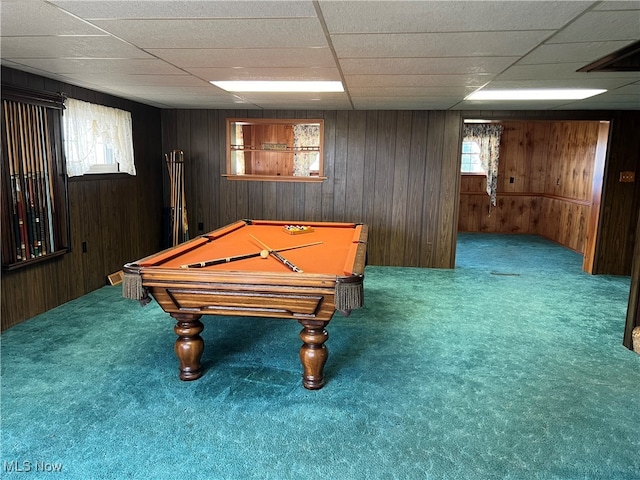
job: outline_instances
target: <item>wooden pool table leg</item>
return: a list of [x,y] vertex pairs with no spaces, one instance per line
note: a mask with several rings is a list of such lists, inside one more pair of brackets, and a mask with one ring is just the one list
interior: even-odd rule
[[203,331],[204,326],[200,320],[201,315],[187,314],[177,314],[170,314],[177,322],[173,329],[178,336],[175,345],[175,351],[180,363],[180,379],[184,381],[196,380],[201,377],[203,373],[200,361],[204,348],[204,342],[199,334]]
[[313,390],[322,388],[325,384],[323,371],[328,356],[328,349],[324,344],[328,338],[328,333],[324,328],[328,322],[324,322],[305,320],[299,320],[299,323],[304,327],[299,335],[303,343],[299,353],[303,368],[303,387]]

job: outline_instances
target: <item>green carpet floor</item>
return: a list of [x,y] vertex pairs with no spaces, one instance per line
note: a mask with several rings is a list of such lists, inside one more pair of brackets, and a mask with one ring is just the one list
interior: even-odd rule
[[221,317],[205,317],[205,376],[194,382],[179,382],[174,349],[173,321],[153,302],[142,309],[137,302],[121,298],[120,287],[106,287],[7,330],[1,336],[1,477],[39,479],[349,479],[640,479],[640,356],[621,346],[630,283],[628,277],[591,276],[581,272],[581,256],[535,236],[459,235],[456,270],[401,268],[367,266],[365,281],[365,306],[346,319],[337,314],[329,326],[327,384],[319,392],[302,389],[298,355],[300,326],[293,321]]

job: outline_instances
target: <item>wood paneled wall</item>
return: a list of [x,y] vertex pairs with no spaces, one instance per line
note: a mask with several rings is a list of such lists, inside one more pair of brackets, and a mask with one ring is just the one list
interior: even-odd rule
[[501,139],[497,205],[489,210],[489,197],[484,193],[485,177],[463,175],[461,181],[461,194],[458,227],[460,231],[472,231],[539,234],[583,254],[590,208],[595,155],[598,139],[599,121],[503,121],[504,131]]
[[[459,182],[460,116],[457,112],[425,111],[265,111],[205,110],[165,110],[162,115],[163,133],[163,150],[181,149],[185,152],[187,204],[190,231],[201,233],[242,218],[279,219],[297,221],[351,221],[367,223],[370,227],[368,258],[370,264],[452,268],[455,260],[455,229]],[[268,118],[323,118],[325,122],[324,172],[328,179],[317,183],[262,182],[229,180],[221,177],[225,167],[225,121],[227,117],[256,117]]]
[[[3,330],[31,317],[85,294],[106,284],[106,276],[121,269],[123,264],[159,250],[161,245],[162,179],[162,166],[160,110],[150,107],[3,67],[2,82],[43,91],[64,92],[70,97],[132,111],[134,150],[137,176],[119,175],[114,176],[94,175],[79,179],[70,179],[68,187],[72,252],[62,257],[10,272],[2,272],[1,293],[1,324]],[[86,253],[83,253],[82,243],[86,243]]]

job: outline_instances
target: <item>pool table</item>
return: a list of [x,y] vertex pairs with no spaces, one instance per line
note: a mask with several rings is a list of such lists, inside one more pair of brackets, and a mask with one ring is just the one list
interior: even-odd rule
[[241,220],[140,260],[124,265],[123,296],[141,301],[143,305],[153,297],[161,307],[177,321],[174,330],[178,337],[175,346],[182,380],[195,380],[202,376],[201,356],[204,350],[204,341],[200,335],[204,327],[201,319],[202,315],[254,316],[297,320],[303,328],[299,336],[303,343],[299,353],[303,369],[303,386],[308,389],[321,389],[325,381],[323,371],[328,355],[325,343],[328,338],[326,327],[337,310],[346,315],[363,305],[363,285],[368,229],[366,224],[327,222],[292,222],[261,220]]

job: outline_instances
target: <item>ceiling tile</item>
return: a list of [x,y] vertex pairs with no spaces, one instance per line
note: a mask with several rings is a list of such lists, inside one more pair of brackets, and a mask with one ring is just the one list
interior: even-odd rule
[[[156,104],[169,105],[181,105],[174,108],[238,108],[238,104],[237,99],[230,95],[202,94],[196,94],[177,92],[175,90],[171,93],[155,93],[155,91],[132,92],[131,90],[121,91],[117,89],[112,89],[110,93],[132,99],[139,98],[146,98]],[[241,108],[250,108],[244,102]],[[257,106],[249,106],[252,108],[257,108]]]
[[633,80],[627,79],[604,78],[586,77],[579,79],[561,79],[557,78],[543,79],[535,79],[507,81],[495,80],[490,82],[486,89],[531,89],[562,88],[595,88],[614,89],[629,84]]
[[590,12],[584,15],[549,39],[546,43],[565,43],[605,41],[633,41],[640,38],[640,10],[630,11],[606,11]]
[[621,87],[617,89],[613,92],[611,92],[611,95],[636,95],[640,100],[640,83],[632,83]]
[[594,2],[538,1],[484,1],[480,2],[468,1],[320,1],[319,5],[330,33],[373,33],[462,32],[500,30],[554,30],[561,27],[590,6]]
[[383,97],[391,98],[395,96],[403,100],[407,100],[403,97],[424,97],[428,98],[447,97],[453,98],[458,97],[463,98],[478,89],[475,87],[453,86],[431,87],[372,87],[352,87],[348,90],[352,99],[368,97],[370,98]]
[[143,86],[147,87],[164,86],[180,87],[197,86],[208,86],[207,82],[186,74],[180,75],[132,75],[76,73],[74,74],[64,75],[69,78],[97,84],[104,84],[112,86]]
[[553,44],[546,44],[540,46],[530,53],[522,58],[518,63],[519,65],[534,64],[565,63],[569,63],[584,62],[584,64],[597,60],[632,43],[628,41],[615,41],[613,42],[592,42]]
[[496,102],[488,101],[477,101],[463,100],[453,108],[457,110],[485,110],[489,109],[506,110],[546,110],[559,108],[564,106],[568,103],[565,101],[503,101]]
[[358,87],[371,86],[380,87],[395,86],[402,87],[451,86],[473,86],[478,87],[483,85],[493,79],[492,75],[479,74],[477,75],[346,75],[345,79],[349,87]]
[[[175,95],[177,91],[172,85],[123,85],[113,84],[110,88],[120,91],[129,91],[139,95],[147,92],[152,95]],[[204,82],[194,86],[181,86],[179,92],[186,96],[217,96],[220,98],[228,98],[233,97],[233,95],[210,84]]]
[[271,67],[334,67],[335,63],[331,50],[327,47],[320,47],[304,48],[292,47],[290,48],[237,48],[215,49],[147,49],[148,52],[177,66],[186,68],[191,67],[250,67],[254,68]]
[[340,60],[340,65],[344,74],[349,75],[363,74],[367,75],[378,74],[393,74],[397,73],[408,74],[467,74],[500,73],[521,57],[459,57],[454,61],[450,58],[412,58],[400,57],[398,58],[348,58]]
[[[316,109],[321,110],[325,108],[325,105],[331,105],[333,109],[351,109],[351,105],[347,96],[345,93],[297,93],[293,94],[279,93],[243,93],[235,95],[247,103],[270,109],[286,108],[289,109]],[[241,108],[239,105],[235,108]]]
[[317,19],[297,18],[295,19],[235,19],[213,20],[209,19],[125,20],[98,20],[94,23],[114,35],[142,48],[223,48],[290,47],[326,47],[327,43],[322,29]]
[[561,110],[640,110],[640,102],[636,97],[635,102],[633,99],[629,100],[622,100],[618,102],[614,100],[602,101],[587,99],[581,101],[560,106],[555,108]]
[[593,11],[605,10],[619,10],[640,9],[640,0],[615,0],[613,1],[603,1],[594,6]]
[[150,55],[126,43],[112,37],[104,36],[73,36],[71,37],[47,37],[43,42],[43,37],[2,37],[2,57],[7,59],[18,58],[22,59],[27,58],[152,58]]
[[251,103],[260,103],[278,101],[312,102],[316,102],[320,100],[337,101],[342,101],[347,100],[347,95],[344,93],[331,92],[311,93],[274,93],[252,92],[242,92],[235,95]]
[[17,58],[15,61],[23,65],[58,74],[84,73],[93,74],[111,73],[116,74],[151,74],[155,75],[178,74],[186,73],[168,63],[158,59],[150,58],[133,59],[113,58],[52,58],[48,59],[44,58],[24,59]]
[[340,72],[335,68],[185,68],[186,71],[208,81],[217,80],[276,80],[289,81],[318,80],[341,81]]
[[495,77],[495,80],[516,80],[539,79],[564,79],[568,80],[577,79],[601,79],[614,78],[634,80],[638,78],[638,72],[576,72],[585,65],[582,61],[577,63],[564,63],[560,64],[556,63],[527,65],[514,65]]
[[364,110],[385,110],[389,109],[396,110],[446,110],[455,106],[458,102],[460,98],[454,97],[449,98],[445,97],[423,97],[405,98],[399,99],[392,96],[390,97],[376,97],[370,98],[364,97],[353,99],[354,108]]
[[1,32],[3,37],[16,36],[29,36],[38,35],[42,36],[67,35],[81,35],[104,34],[99,29],[77,18],[72,16],[49,4],[42,2],[26,1],[22,0],[18,2],[9,2],[3,1],[1,6],[2,12],[0,19]]
[[524,32],[481,32],[398,34],[358,34],[332,35],[331,39],[339,58],[404,57],[454,57],[487,56],[491,57],[506,56],[520,56],[525,54],[543,41],[549,35],[549,31],[526,31]]
[[243,0],[225,1],[217,0],[157,1],[149,0],[139,1],[51,0],[53,4],[84,18],[91,19],[147,19],[206,18],[280,18],[315,17],[316,13],[312,2],[299,0],[287,1],[280,0],[276,1]]

